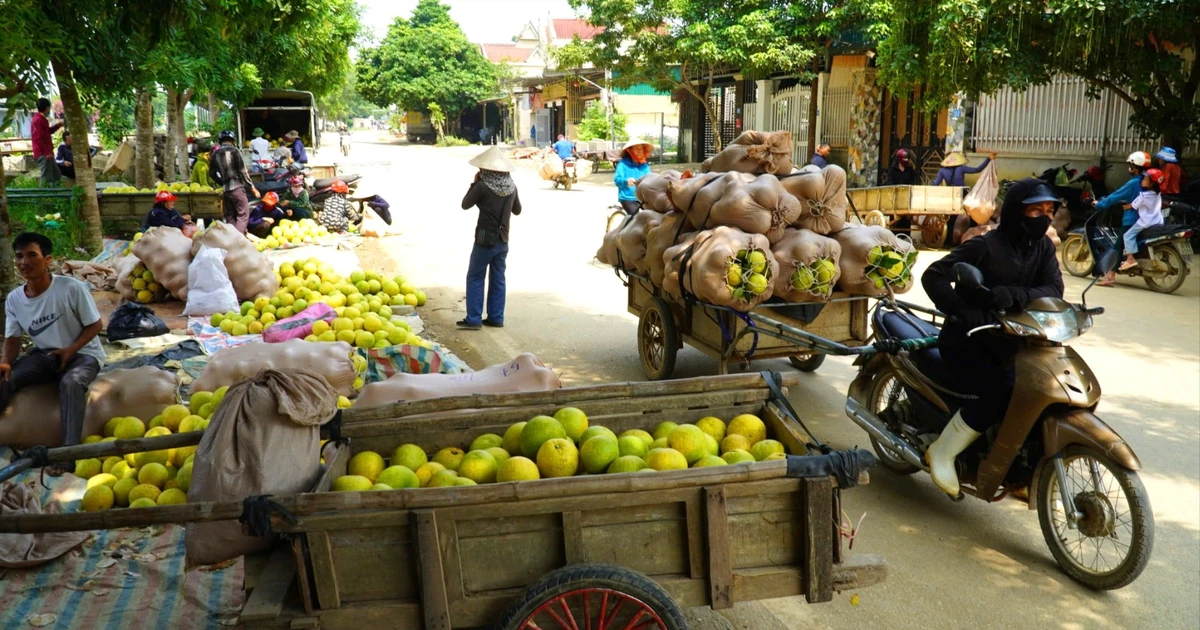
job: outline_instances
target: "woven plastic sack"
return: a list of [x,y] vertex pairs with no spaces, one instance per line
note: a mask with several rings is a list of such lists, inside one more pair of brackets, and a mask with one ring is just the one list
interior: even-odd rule
[[561,388],[562,384],[557,374],[531,353],[523,353],[510,361],[488,367],[479,371],[460,374],[397,374],[383,381],[366,385],[354,403],[355,408],[372,407],[397,402],[457,396],[481,393],[508,393],[546,391]]
[[[727,173],[720,181],[700,191],[695,198],[688,216],[689,222],[700,229],[724,225],[738,228],[745,232],[765,235],[772,244],[782,238],[787,227],[798,220],[801,214],[801,201],[785,191],[776,176],[767,174],[754,177],[740,173]],[[720,194],[709,206],[708,196]]]
[[[165,407],[177,403],[178,377],[172,372],[149,366],[113,371],[98,376],[89,387],[87,404],[81,437],[101,434],[106,421],[118,416],[134,416],[147,423]],[[24,388],[14,394],[7,409],[0,416],[0,443],[20,448],[42,445],[54,448],[63,444],[58,387],[54,384],[43,384]]]
[[269,343],[280,343],[293,339],[302,339],[313,333],[313,324],[318,321],[324,321],[332,325],[337,316],[336,309],[323,302],[318,302],[307,307],[299,313],[285,319],[276,321],[263,331],[263,341]]
[[263,370],[291,368],[310,371],[323,376],[339,394],[348,396],[352,393],[354,381],[357,376],[351,357],[353,350],[346,342],[307,342],[300,339],[292,339],[281,343],[252,343],[223,349],[213,354],[203,373],[191,384],[191,391],[213,391],[222,386],[231,386],[240,381],[252,378]]
[[652,173],[639,179],[636,186],[635,191],[638,200],[642,203],[642,207],[662,213],[666,213],[674,209],[667,191],[670,182],[683,179],[683,174],[675,170],[666,170],[660,173]]
[[725,173],[704,173],[694,177],[668,182],[667,187],[667,195],[674,208],[685,213],[689,211],[696,195],[704,188],[721,177]]
[[270,262],[255,247],[247,238],[233,227],[223,222],[215,222],[193,240],[191,250],[194,255],[201,246],[205,246],[223,249],[228,252],[224,262],[238,299],[245,301],[263,297],[271,297],[279,290],[279,284]]
[[558,155],[551,153],[544,158],[539,168],[538,172],[543,180],[552,180],[564,173],[564,165],[563,161]]
[[996,207],[996,198],[999,191],[999,180],[994,161],[990,161],[983,170],[972,188],[963,200],[963,208],[977,224],[986,224],[994,214]]
[[[335,416],[337,394],[320,375],[297,369],[265,370],[231,387],[214,413],[195,454],[188,498],[189,503],[236,501],[258,495],[287,496],[314,490],[321,474],[320,426]],[[187,524],[185,539],[187,566],[212,564],[271,548],[276,542],[273,536],[259,537],[244,533],[238,521]]]
[[801,201],[801,215],[792,223],[794,227],[810,230],[819,234],[828,235],[841,230],[845,223],[849,206],[846,191],[846,173],[840,166],[831,165],[821,169],[818,173],[804,172],[788,175],[780,178],[783,188]]
[[224,263],[227,253],[224,249],[201,246],[189,266],[189,289],[187,301],[183,314],[187,316],[203,316],[239,310],[238,300]]
[[745,131],[719,153],[705,160],[701,167],[701,172],[740,172],[758,174],[782,174],[791,172],[793,168],[792,153],[792,136],[790,131],[763,132],[759,131]]
[[664,215],[660,223],[647,231],[646,240],[646,251],[645,266],[652,283],[657,286],[662,286],[663,278],[665,271],[665,260],[663,255],[665,251],[676,243],[677,236],[685,232],[692,232],[691,226],[680,226],[686,219],[684,214],[679,212],[669,212]]
[[774,295],[789,302],[802,302],[823,301],[829,299],[841,274],[839,264],[841,253],[841,246],[836,240],[807,230],[788,229],[783,238],[773,245],[773,253],[780,269],[774,283]]
[[647,231],[661,223],[663,215],[655,211],[643,209],[637,213],[626,223],[616,237],[616,246],[621,255],[620,259],[625,269],[631,269],[643,274],[647,273],[647,268],[645,259],[647,251]]
[[918,254],[910,241],[899,238],[887,228],[850,224],[835,235],[842,249],[839,267],[841,271],[839,286],[848,293],[859,295],[876,296],[887,295],[888,289],[897,294],[907,292],[915,282],[912,270]]
[[633,216],[626,216],[621,222],[606,233],[603,238],[602,243],[595,256],[598,261],[604,264],[618,268],[624,268],[620,257],[620,253],[618,247],[618,239],[623,229],[633,220]]
[[155,280],[177,299],[186,302],[188,294],[188,268],[192,259],[192,241],[177,228],[169,227],[154,227],[145,232],[140,240],[133,244],[132,249],[133,253],[153,275]]
[[685,254],[679,273],[679,282],[682,292],[693,295],[702,302],[747,311],[770,298],[773,292],[773,278],[780,272],[766,236],[758,234],[750,234],[733,227],[722,226],[706,232],[700,232],[692,246],[690,255]]
[[135,256],[131,254],[122,257],[115,261],[114,266],[117,272],[117,278],[116,289],[123,299],[129,301],[136,301],[136,292],[132,287],[132,281],[131,272],[142,262]]

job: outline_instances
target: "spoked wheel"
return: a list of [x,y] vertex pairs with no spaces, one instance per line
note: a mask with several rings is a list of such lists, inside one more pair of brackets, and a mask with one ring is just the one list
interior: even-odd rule
[[1094,263],[1091,253],[1084,238],[1077,234],[1071,234],[1062,242],[1060,255],[1063,266],[1071,275],[1078,277],[1085,277],[1091,274]]
[[[888,370],[878,375],[874,381],[871,389],[867,407],[870,412],[879,417],[889,407],[907,402],[907,394],[904,389],[902,381],[892,371]],[[910,475],[921,470],[871,436],[871,444],[882,465],[890,471],[899,475]]]
[[600,630],[686,630],[686,624],[681,611],[670,595],[654,582],[640,573],[612,565],[586,564],[564,567],[548,574],[528,588],[524,595],[510,604],[496,628],[500,630],[581,630],[585,628]]
[[[1154,524],[1148,497],[1138,475],[1097,452],[1087,448],[1071,446],[1062,454],[1066,481],[1062,489],[1053,462],[1047,462],[1038,481],[1037,508],[1044,538],[1058,564],[1073,579],[1094,590],[1110,590],[1124,587],[1134,581],[1147,565],[1153,546]],[[1064,494],[1072,498],[1077,517],[1073,528],[1069,524],[1063,501]]]
[[926,215],[921,217],[920,230],[923,246],[933,249],[937,249],[941,248],[945,245],[948,223],[944,217],[935,215]]
[[642,313],[638,329],[638,340],[639,354],[646,377],[650,380],[661,380],[669,378],[674,369],[678,345],[678,338],[671,310],[662,299],[655,297],[648,303]]
[[1182,286],[1187,274],[1187,266],[1177,249],[1171,245],[1156,248],[1156,260],[1162,265],[1168,268],[1167,274],[1159,278],[1154,278],[1147,276],[1143,276],[1146,283],[1152,290],[1162,293],[1172,293]]
[[789,357],[789,361],[796,369],[806,372],[812,372],[817,370],[824,362],[826,355],[819,353],[808,353]]

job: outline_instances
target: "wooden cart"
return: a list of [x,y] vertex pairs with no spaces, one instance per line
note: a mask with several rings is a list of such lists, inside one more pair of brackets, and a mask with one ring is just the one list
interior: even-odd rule
[[[101,218],[105,220],[131,220],[142,221],[154,204],[155,192],[143,193],[108,193],[99,195],[98,199]],[[208,221],[223,218],[223,196],[221,192],[177,192],[176,210],[182,214],[190,214],[194,220],[201,219]]]
[[718,374],[726,374],[730,363],[747,362],[753,359],[788,358],[797,369],[813,372],[823,363],[826,353],[841,353],[845,346],[856,347],[867,342],[867,298],[835,292],[827,303],[795,304],[763,304],[745,315],[727,308],[692,302],[681,302],[674,299],[644,276],[628,273],[628,311],[639,317],[638,346],[644,373],[651,380],[668,379],[673,371],[677,353],[684,342],[718,360]]
[[[877,224],[894,229],[901,229],[921,234],[923,243],[926,247],[937,248],[945,244],[951,217],[963,214],[963,188],[955,186],[933,186],[902,185],[847,189],[847,194],[854,209],[865,224]],[[908,227],[902,227],[897,224],[905,219],[909,220]]]

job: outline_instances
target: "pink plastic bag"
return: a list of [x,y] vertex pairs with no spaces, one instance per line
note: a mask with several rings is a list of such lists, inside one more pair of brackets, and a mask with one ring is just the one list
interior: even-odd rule
[[293,339],[302,339],[313,333],[313,325],[316,321],[323,320],[331,325],[337,316],[334,308],[323,302],[319,302],[309,306],[299,313],[270,325],[263,333],[263,340],[268,343],[278,343]]

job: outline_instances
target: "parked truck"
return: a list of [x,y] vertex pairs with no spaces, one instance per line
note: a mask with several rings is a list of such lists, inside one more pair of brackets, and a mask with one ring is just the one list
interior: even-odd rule
[[252,133],[255,128],[261,128],[268,139],[282,141],[283,135],[292,130],[297,131],[305,147],[317,147],[320,133],[316,100],[311,92],[291,90],[269,89],[264,91],[248,105],[238,110],[237,135],[240,146],[245,146],[252,138]]

